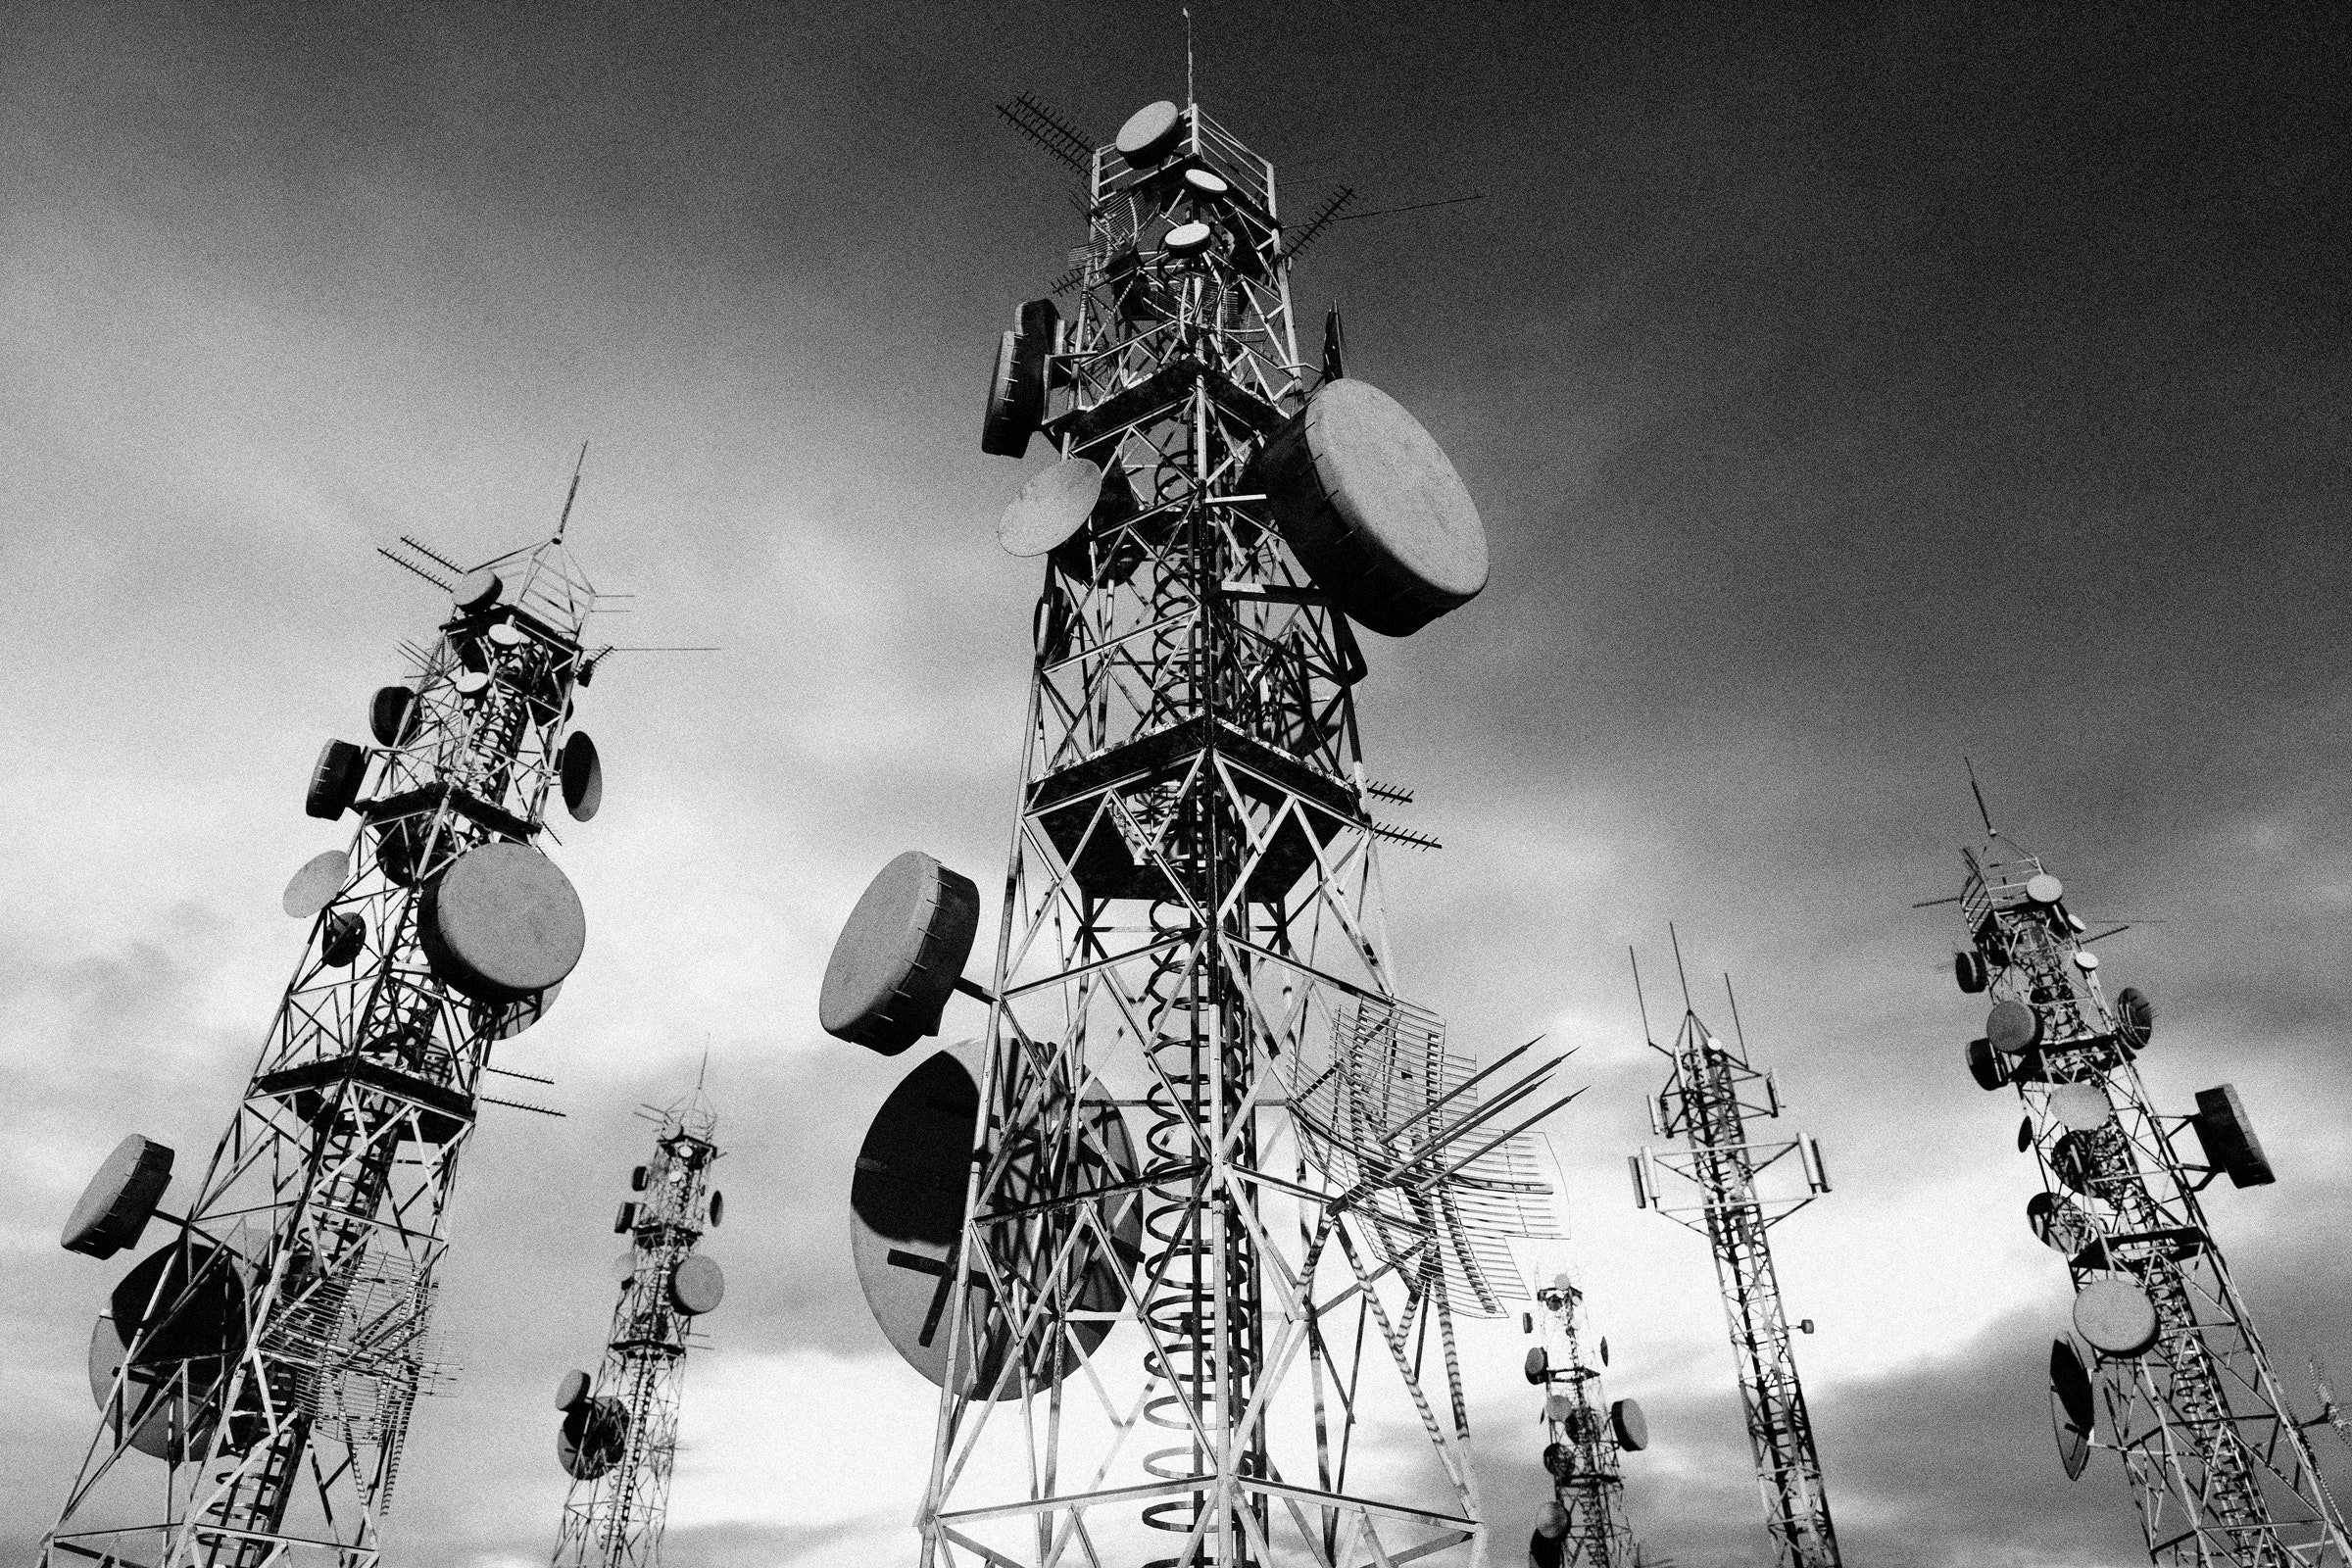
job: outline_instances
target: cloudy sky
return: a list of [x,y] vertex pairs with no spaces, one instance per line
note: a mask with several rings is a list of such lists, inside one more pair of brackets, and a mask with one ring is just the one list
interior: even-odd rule
[[[1731,970],[1753,1048],[1828,1152],[1838,1190],[1777,1233],[1837,1520],[1853,1560],[1893,1568],[2143,1561],[2113,1457],[2070,1487],[2052,1452],[2038,1365],[2069,1305],[2063,1268],[2027,1234],[2014,1104],[1979,1094],[1959,1059],[1981,1014],[1947,977],[1957,847],[1975,826],[1959,758],[1975,757],[2001,825],[2049,859],[2085,914],[2136,921],[2103,956],[2164,1011],[2146,1076],[2166,1107],[2227,1079],[2250,1103],[2281,1182],[2209,1194],[2211,1214],[2291,1389],[2314,1353],[2352,1379],[2347,928],[2352,912],[2346,164],[2352,54],[2338,9],[1916,8],[1270,7],[1198,0],[1201,101],[1278,165],[1295,210],[1348,182],[1366,210],[1477,194],[1479,202],[1342,225],[1298,270],[1300,309],[1345,303],[1353,368],[1422,415],[1481,502],[1495,561],[1485,597],[1407,642],[1373,640],[1361,702],[1373,770],[1423,792],[1409,818],[1447,849],[1391,862],[1392,922],[1407,987],[1488,1054],[1548,1029],[1592,1090],[1553,1123],[1591,1312],[1659,1441],[1627,1468],[1639,1534],[1690,1568],[1768,1560],[1704,1246],[1630,1203],[1623,1168],[1662,1064],[1641,1048],[1625,950],[1640,944],[1658,1010],[1673,919],[1710,1013]],[[548,1390],[602,1342],[612,1208],[644,1136],[631,1107],[677,1094],[707,1047],[722,1123],[730,1297],[691,1376],[669,1550],[679,1568],[906,1562],[932,1401],[867,1322],[848,1263],[845,1198],[856,1139],[903,1067],[819,1035],[813,994],[835,921],[889,854],[921,845],[990,886],[1007,835],[1036,569],[996,550],[992,523],[1028,469],[977,451],[982,371],[994,335],[1082,236],[1058,169],[1001,125],[990,106],[1032,89],[1099,136],[1183,80],[1175,6],[24,7],[0,55],[0,564],[11,592],[0,701],[0,1039],[12,1114],[0,1156],[0,1556],[27,1554],[94,1424],[81,1365],[90,1317],[120,1268],[61,1253],[55,1229],[97,1157],[136,1130],[200,1162],[226,1120],[300,943],[276,899],[292,868],[341,838],[298,804],[319,741],[348,735],[440,600],[371,555],[401,532],[480,559],[545,531],[579,441],[593,442],[573,537],[601,586],[639,594],[612,640],[724,650],[615,659],[581,709],[609,766],[607,810],[557,851],[590,910],[590,951],[555,1013],[512,1051],[569,1119],[492,1111],[466,1161],[439,1326],[463,1378],[416,1418],[388,1546],[393,1562],[494,1568],[545,1559],[561,1502]],[[1543,1496],[1515,1321],[1468,1337],[1491,1514],[1516,1532]]]

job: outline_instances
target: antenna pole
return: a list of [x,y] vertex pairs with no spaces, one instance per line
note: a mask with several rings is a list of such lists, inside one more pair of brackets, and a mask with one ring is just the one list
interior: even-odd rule
[[1964,755],[1964,765],[1967,770],[1971,790],[1977,805],[1988,838],[1998,837],[1998,830],[1994,827],[1973,768],[1973,761]]
[[568,520],[580,482],[588,442],[584,440],[579,452],[555,535],[555,541],[560,542],[564,539]]
[[1628,953],[1637,998],[1638,1010],[1640,1014],[1645,1043],[1655,1044],[1647,1019],[1645,1002],[1639,973],[1638,957],[1635,948],[1629,943]]
[[1189,5],[1180,8],[1184,20],[1186,42],[1187,93],[1187,110],[1198,107],[1195,89],[1193,26]]
[[1744,1060],[1747,1054],[1742,1026],[1740,1021],[1730,974],[1727,970],[1724,975],[1727,993],[1727,998],[1735,1022],[1735,1035]]
[[1679,946],[1679,936],[1673,923],[1669,922],[1670,939],[1677,966],[1678,974],[1686,1004],[1686,1012],[1691,1011],[1692,1005],[1682,956]]

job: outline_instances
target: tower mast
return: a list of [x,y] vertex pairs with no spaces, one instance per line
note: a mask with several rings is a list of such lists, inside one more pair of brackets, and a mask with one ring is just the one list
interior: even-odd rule
[[[455,607],[428,646],[404,645],[416,666],[408,683],[378,691],[370,709],[371,749],[330,741],[313,776],[305,809],[322,820],[360,813],[348,851],[319,855],[288,886],[284,907],[309,922],[309,936],[237,1111],[168,1241],[119,1284],[93,1337],[91,1374],[102,1416],[40,1559],[52,1568],[94,1561],[156,1568],[374,1568],[414,1402],[435,1373],[427,1333],[444,1251],[446,1208],[481,1104],[493,1048],[536,1021],[578,956],[586,929],[576,894],[537,848],[551,793],[585,819],[601,795],[601,771],[588,737],[569,728],[574,699],[594,664],[581,640],[597,596],[565,547],[553,538],[466,571],[411,540],[392,560],[452,594]],[[133,1137],[100,1174],[66,1229],[66,1246],[101,1257],[136,1243],[169,1178],[171,1151]],[[163,1487],[143,1466],[167,1464]]]
[[558,1439],[558,1460],[572,1481],[565,1499],[553,1568],[659,1568],[686,1360],[698,1319],[717,1307],[723,1296],[723,1276],[716,1261],[696,1248],[724,1215],[723,1197],[709,1184],[721,1152],[714,1139],[718,1119],[699,1085],[693,1094],[663,1110],[648,1113],[659,1123],[650,1159],[630,1172],[631,1198],[622,1202],[612,1227],[632,1244],[605,1354],[596,1375],[570,1371],[560,1382],[556,1402],[564,1417]]
[[[1782,1107],[1772,1077],[1750,1065],[1743,1043],[1727,1047],[1687,1003],[1672,1048],[1650,1045],[1673,1062],[1668,1083],[1650,1104],[1653,1132],[1682,1142],[1680,1149],[1642,1150],[1631,1161],[1638,1206],[1652,1207],[1709,1239],[1739,1373],[1746,1425],[1778,1565],[1782,1568],[1837,1568],[1840,1557],[1767,1236],[1769,1228],[1831,1190],[1818,1144],[1808,1134],[1776,1140],[1751,1136],[1750,1122],[1779,1118]],[[1803,1192],[1774,1197],[1757,1183],[1786,1170],[1801,1176]],[[1661,1170],[1697,1189],[1695,1200],[1659,1188]]]
[[[1024,304],[1000,344],[983,450],[1018,458],[1040,432],[1054,450],[1000,528],[1008,550],[1045,559],[1021,791],[992,972],[986,1039],[918,1065],[884,1108],[859,1158],[860,1281],[893,1342],[943,1388],[921,1528],[925,1566],[1090,1561],[1216,1565],[1462,1558],[1483,1532],[1453,1324],[1521,1293],[1503,1237],[1548,1226],[1522,1130],[1556,1104],[1538,1095],[1553,1065],[1481,1071],[1446,1044],[1443,1020],[1399,994],[1379,907],[1375,846],[1435,842],[1374,819],[1372,803],[1412,798],[1364,774],[1353,701],[1367,668],[1349,622],[1403,636],[1478,592],[1487,567],[1477,512],[1429,435],[1381,392],[1299,358],[1274,170],[1197,105],[1152,104],[1102,146],[1027,97],[1004,118],[1086,179],[1087,244],[1072,256],[1073,318],[1049,297]],[[979,915],[973,883],[910,854],[870,890],[827,971],[827,1028],[890,1053],[934,1030]],[[1373,1409],[1421,1431],[1417,1466],[1368,1473],[1356,1441]],[[867,987],[858,956],[904,940],[909,958]],[[949,1173],[928,1152],[960,1126],[971,1160]],[[1390,464],[1387,480],[1349,478],[1349,453]]]
[[2050,1367],[2062,1458],[2070,1477],[2079,1476],[2095,1445],[2120,1452],[2132,1487],[2151,1561],[2172,1568],[2340,1568],[2352,1559],[2352,1544],[2207,1220],[2198,1194],[2225,1173],[2237,1188],[2275,1180],[2233,1086],[2199,1092],[2193,1116],[2160,1115],[2134,1064],[2153,1037],[2154,1006],[2133,987],[2106,997],[2098,958],[2057,877],[1990,827],[1981,847],[1964,850],[1960,911],[1968,945],[1954,956],[1960,989],[1992,997],[1984,1034],[1966,1048],[1970,1074],[1988,1092],[2014,1085],[2026,1112],[2020,1147],[2032,1149],[2044,1183],[2027,1214],[2038,1237],[2064,1257],[2075,1293],[2074,1338],[2054,1341]]

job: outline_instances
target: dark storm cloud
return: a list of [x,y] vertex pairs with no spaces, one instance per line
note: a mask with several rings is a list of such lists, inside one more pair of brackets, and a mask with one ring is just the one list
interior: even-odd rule
[[[2084,911],[2156,920],[2103,946],[2110,972],[2165,1009],[2147,1077],[2168,1109],[2224,1078],[2246,1090],[2282,1183],[2208,1200],[2283,1368],[2318,1350],[2352,1375],[2332,1222],[2347,1201],[2344,922],[2351,909],[2344,440],[2346,28],[2322,9],[1669,13],[1195,5],[1202,100],[1279,165],[1293,218],[1345,180],[1367,209],[1483,191],[1482,202],[1341,225],[1298,268],[1301,318],[1346,304],[1353,367],[1423,415],[1479,497],[1496,562],[1487,595],[1405,644],[1373,640],[1362,710],[1372,771],[1424,789],[1408,819],[1449,847],[1386,869],[1402,974],[1487,1052],[1551,1027],[1592,1089],[1554,1129],[1621,1359],[1722,1367],[1714,1396],[1659,1396],[1659,1480],[1634,1480],[1645,1535],[1692,1567],[1758,1558],[1763,1544],[1699,1245],[1629,1210],[1622,1170],[1663,1068],[1638,1041],[1624,946],[1639,943],[1655,1033],[1680,1011],[1663,928],[1678,919],[1699,1010],[1722,1032],[1728,967],[1751,1044],[1831,1153],[1839,1191],[1784,1233],[1784,1280],[1823,1329],[1802,1347],[1841,1526],[1858,1558],[1891,1564],[2133,1561],[2136,1537],[2113,1473],[2067,1488],[2047,1450],[2034,1347],[2064,1299],[2020,1227],[2014,1102],[1977,1092],[1958,1060],[1983,1012],[1945,971],[1955,845],[1976,826],[1957,758],[1975,755],[2001,826],[2048,856]],[[816,1039],[809,1003],[833,926],[873,865],[919,844],[989,885],[1004,850],[1034,571],[998,554],[989,527],[1021,473],[973,450],[985,347],[1080,236],[1056,169],[995,122],[990,104],[1032,88],[1099,135],[1181,78],[1174,8],[901,7],[49,9],[22,23],[0,70],[8,352],[10,631],[8,1071],[30,1110],[7,1158],[27,1203],[9,1262],[7,1529],[37,1530],[89,1425],[79,1356],[103,1269],[54,1251],[54,1215],[101,1150],[134,1127],[208,1152],[290,959],[275,889],[324,840],[292,816],[302,770],[432,612],[428,590],[368,575],[368,549],[405,530],[482,556],[542,526],[579,438],[596,437],[578,526],[602,585],[641,592],[620,641],[724,645],[724,655],[617,662],[590,695],[613,798],[560,853],[591,908],[591,950],[560,1011],[501,1060],[558,1078],[563,1123],[499,1111],[468,1152],[439,1327],[464,1376],[418,1414],[394,1540],[451,1564],[541,1556],[554,1532],[548,1382],[596,1350],[609,1308],[610,1215],[648,1131],[628,1107],[678,1094],[708,1043],[722,1118],[729,1298],[690,1387],[753,1454],[807,1453],[762,1398],[855,1421],[860,1395],[922,1396],[878,1343],[849,1272],[842,1208],[856,1141],[905,1066]],[[870,1559],[869,1520],[804,1525],[806,1457],[748,1472],[741,1519],[672,1532],[680,1564]],[[1536,1494],[1520,1404],[1479,1407],[1496,1520]]]

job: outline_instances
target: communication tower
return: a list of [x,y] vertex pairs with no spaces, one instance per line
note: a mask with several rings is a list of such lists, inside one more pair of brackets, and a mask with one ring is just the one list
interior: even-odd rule
[[[2225,1174],[2235,1188],[2270,1184],[2275,1177],[2233,1086],[2199,1091],[2194,1115],[2165,1116],[2154,1107],[2134,1062],[2153,1038],[2154,1006],[2133,987],[2108,999],[2086,922],[2068,908],[2064,885],[2034,857],[2002,840],[1986,814],[1984,843],[1963,851],[1963,888],[1956,901],[1969,946],[1954,954],[1959,989],[1993,998],[1984,1036],[1965,1048],[1969,1073],[1987,1092],[2014,1085],[2025,1108],[2018,1148],[2034,1152],[2044,1189],[2030,1200],[2027,1218],[2037,1237],[2065,1258],[2075,1294],[2073,1337],[2053,1340],[2050,1363],[2052,1406],[2063,1465],[2070,1480],[2081,1475],[2095,1446],[2119,1451],[2133,1488],[2150,1560],[2175,1567],[2346,1565],[2352,1544],[2204,1214],[2198,1193]],[[2193,1156],[2182,1152],[2182,1133],[2193,1133]]]
[[[373,1568],[415,1399],[436,1372],[427,1335],[456,1172],[482,1104],[514,1104],[482,1092],[494,1048],[540,1018],[585,943],[584,912],[567,879],[539,849],[551,793],[584,821],[602,801],[602,769],[592,741],[569,727],[575,696],[596,666],[581,638],[598,597],[564,543],[562,522],[553,537],[466,571],[410,540],[393,559],[455,597],[430,645],[403,644],[414,674],[372,699],[372,748],[328,741],[309,784],[307,813],[330,821],[359,812],[349,850],[321,853],[294,876],[282,904],[310,932],[237,1112],[169,1238],[118,1283],[92,1336],[89,1372],[101,1418],[41,1558],[51,1568],[86,1561],[159,1568],[291,1568],[306,1563]],[[67,1223],[64,1246],[102,1258],[137,1244],[171,1178],[172,1150],[133,1135],[107,1161]]]
[[570,1370],[560,1381],[556,1404],[564,1416],[557,1443],[559,1462],[570,1478],[554,1568],[654,1568],[659,1565],[687,1350],[699,1318],[716,1308],[724,1295],[724,1276],[715,1260],[695,1249],[705,1233],[721,1223],[724,1197],[709,1185],[717,1158],[715,1113],[699,1087],[690,1097],[664,1110],[640,1112],[659,1122],[652,1158],[630,1172],[631,1197],[620,1204],[612,1229],[630,1239],[606,1353],[596,1375]]
[[[1479,515],[1435,441],[1390,398],[1345,374],[1336,316],[1318,363],[1299,358],[1274,169],[1195,105],[1152,104],[1102,146],[1030,100],[1006,115],[1086,180],[1087,244],[1071,254],[1072,318],[1049,296],[1023,305],[998,346],[982,447],[1018,458],[1041,431],[1055,456],[1005,512],[999,538],[1014,555],[1045,558],[1022,780],[991,983],[959,979],[981,916],[975,884],[918,853],[901,857],[866,893],[836,947],[820,1009],[828,1030],[891,1054],[935,1031],[953,989],[987,1000],[985,1039],[926,1059],[886,1102],[861,1151],[852,1196],[860,1281],[887,1336],[943,1390],[921,1529],[926,1564],[1393,1562],[1448,1552],[1482,1536],[1453,1318],[1496,1314],[1522,1291],[1504,1238],[1549,1226],[1523,1130],[1555,1106],[1537,1099],[1557,1060],[1525,1068],[1526,1046],[1482,1071],[1447,1046],[1444,1022],[1400,993],[1379,913],[1376,846],[1435,842],[1374,818],[1374,802],[1412,799],[1363,772],[1353,696],[1367,669],[1349,622],[1402,637],[1477,594],[1488,572]],[[1365,1464],[1357,1438],[1384,1398],[1427,1440],[1408,1464]],[[1122,1326],[1131,1348],[1118,1358],[1095,1353]]]
[[[1583,1294],[1564,1271],[1537,1293],[1544,1338],[1527,1352],[1524,1371],[1529,1381],[1546,1391],[1543,1415],[1547,1440],[1543,1461],[1553,1486],[1553,1501],[1542,1514],[1529,1545],[1532,1568],[1639,1568],[1644,1562],[1624,1504],[1621,1454],[1641,1451],[1649,1444],[1645,1416],[1635,1399],[1606,1402],[1598,1387],[1602,1371],[1588,1359],[1583,1337]],[[1599,1362],[1608,1359],[1605,1337],[1598,1346]]]
[[[1835,1568],[1840,1557],[1767,1236],[1770,1227],[1831,1191],[1819,1145],[1809,1134],[1778,1139],[1751,1136],[1750,1122],[1777,1119],[1783,1108],[1772,1075],[1751,1066],[1733,1000],[1736,1047],[1718,1040],[1690,1006],[1685,986],[1686,1010],[1671,1049],[1648,1043],[1673,1062],[1667,1086],[1649,1104],[1653,1133],[1681,1141],[1681,1149],[1643,1150],[1630,1160],[1638,1206],[1650,1207],[1707,1237],[1712,1249],[1739,1373],[1748,1434],[1778,1564],[1789,1568]],[[1694,1199],[1661,1188],[1660,1171],[1697,1189]],[[1795,1329],[1812,1332],[1808,1319]]]

